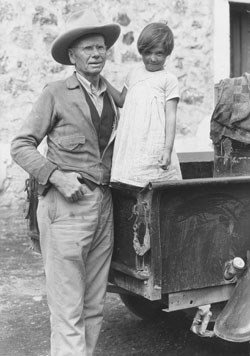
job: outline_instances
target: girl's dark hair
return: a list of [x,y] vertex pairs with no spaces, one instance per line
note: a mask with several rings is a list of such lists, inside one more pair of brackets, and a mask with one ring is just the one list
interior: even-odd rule
[[146,51],[151,49],[156,46],[160,44],[162,44],[165,50],[165,55],[170,55],[174,47],[174,38],[173,34],[171,30],[166,24],[157,22],[156,23],[152,23],[148,25],[144,28],[139,36],[137,43],[137,47],[140,54],[141,54]]

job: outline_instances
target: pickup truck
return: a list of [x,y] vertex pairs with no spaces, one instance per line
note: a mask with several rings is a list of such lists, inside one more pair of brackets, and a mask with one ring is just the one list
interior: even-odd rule
[[[125,305],[133,312],[142,318],[150,318],[162,311],[170,313],[182,310],[194,316],[191,330],[201,336],[218,336],[228,341],[243,342],[250,340],[250,289],[247,252],[250,248],[250,176],[214,177],[214,152],[209,152],[179,154],[183,180],[150,183],[142,189],[124,184],[112,183],[112,189],[114,208],[114,221],[115,243],[110,275],[110,284],[108,290],[119,293]],[[215,324],[211,331],[207,328],[212,320]]]

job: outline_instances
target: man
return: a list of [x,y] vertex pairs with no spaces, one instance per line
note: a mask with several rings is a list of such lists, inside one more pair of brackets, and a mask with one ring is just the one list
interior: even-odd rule
[[[52,48],[52,56],[58,63],[75,66],[75,72],[71,77],[47,85],[18,134],[12,142],[11,154],[14,160],[38,181],[40,194],[37,215],[40,234],[41,250],[45,269],[48,303],[51,314],[51,356],[92,356],[96,345],[101,326],[104,300],[113,245],[113,225],[111,192],[108,186],[109,181],[114,138],[117,125],[117,111],[112,99],[107,93],[105,84],[100,75],[106,60],[106,50],[114,44],[120,33],[120,27],[115,24],[100,26],[92,12],[75,13],[68,21],[68,30],[54,41]],[[37,147],[46,135],[48,149],[46,158],[38,152]]]

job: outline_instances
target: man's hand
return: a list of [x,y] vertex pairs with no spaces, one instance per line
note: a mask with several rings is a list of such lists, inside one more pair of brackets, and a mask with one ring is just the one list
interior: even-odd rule
[[85,185],[81,184],[78,179],[82,176],[78,173],[72,172],[66,173],[59,170],[55,170],[51,175],[49,179],[50,183],[54,185],[57,190],[69,201],[77,201],[81,199],[87,191]]

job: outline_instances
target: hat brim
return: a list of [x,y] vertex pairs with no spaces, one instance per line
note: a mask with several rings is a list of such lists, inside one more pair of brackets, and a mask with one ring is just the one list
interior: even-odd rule
[[91,34],[95,34],[102,35],[104,38],[108,50],[115,43],[119,36],[121,31],[119,26],[115,24],[111,24],[109,25],[94,27],[87,27],[77,28],[69,31],[57,37],[53,43],[51,49],[51,53],[53,58],[59,63],[66,65],[71,65],[71,63],[68,54],[68,50],[73,42],[79,38],[86,35]]

